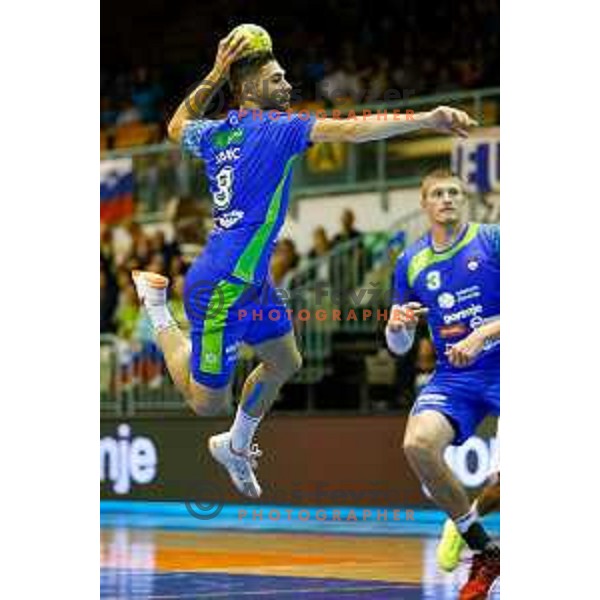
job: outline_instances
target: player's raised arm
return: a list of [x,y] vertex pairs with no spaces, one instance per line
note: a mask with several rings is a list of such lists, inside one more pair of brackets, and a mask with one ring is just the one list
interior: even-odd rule
[[466,112],[448,107],[441,106],[431,111],[420,113],[408,113],[400,118],[393,117],[389,115],[373,115],[352,119],[341,119],[329,118],[317,120],[311,132],[311,142],[333,142],[338,141],[354,143],[360,143],[388,138],[406,134],[421,130],[433,130],[465,137],[468,135],[468,128],[477,125],[477,121],[471,118]]
[[249,41],[241,32],[231,33],[220,41],[214,65],[211,71],[183,102],[178,107],[168,124],[168,138],[176,143],[180,141],[183,129],[187,121],[202,118],[212,98],[225,81],[231,65],[244,51],[248,47]]

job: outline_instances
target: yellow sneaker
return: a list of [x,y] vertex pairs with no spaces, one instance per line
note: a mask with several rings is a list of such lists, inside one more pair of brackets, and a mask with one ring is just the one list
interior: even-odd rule
[[454,571],[460,561],[461,553],[466,544],[453,521],[449,519],[445,523],[440,541],[437,548],[437,562],[440,569],[449,572]]

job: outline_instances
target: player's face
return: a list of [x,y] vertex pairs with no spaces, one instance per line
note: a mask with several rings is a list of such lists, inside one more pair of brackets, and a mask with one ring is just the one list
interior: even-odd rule
[[286,111],[290,106],[290,100],[292,87],[285,78],[285,72],[277,61],[271,61],[262,67],[259,72],[258,92],[259,96],[259,102],[262,109],[267,110],[275,109]]
[[453,224],[459,222],[462,216],[462,211],[465,202],[465,198],[460,181],[454,178],[436,180],[428,187],[425,197],[422,201],[422,205],[432,223],[441,224]]

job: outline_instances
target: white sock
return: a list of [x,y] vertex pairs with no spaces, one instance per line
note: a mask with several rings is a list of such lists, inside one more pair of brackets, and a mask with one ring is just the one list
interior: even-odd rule
[[158,333],[162,330],[177,324],[175,320],[172,316],[167,305],[147,305],[146,308],[148,314],[154,330]]
[[479,515],[475,504],[473,504],[470,510],[467,514],[460,517],[454,520],[455,523],[460,533],[463,534],[467,532],[471,525],[479,520]]
[[237,452],[242,452],[249,449],[256,431],[263,417],[253,417],[244,412],[241,406],[238,406],[237,412],[233,423],[230,429],[232,448]]
[[157,289],[147,288],[144,303],[145,307],[155,332],[157,332],[177,324],[169,310],[166,298],[166,289]]

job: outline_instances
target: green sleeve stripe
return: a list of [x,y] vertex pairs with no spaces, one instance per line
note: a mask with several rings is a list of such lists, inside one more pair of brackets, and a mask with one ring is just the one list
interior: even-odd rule
[[233,273],[234,276],[248,282],[252,282],[256,268],[258,264],[271,234],[279,213],[281,205],[282,194],[284,186],[294,161],[299,154],[294,154],[286,163],[283,174],[271,198],[265,220],[253,237],[238,260]]
[[442,253],[435,253],[430,246],[425,248],[413,256],[408,266],[407,277],[409,286],[412,286],[420,273],[426,268],[434,264],[450,259],[471,242],[476,236],[480,226],[478,223],[470,223],[467,231],[463,238],[454,246]]
[[247,286],[243,284],[236,284],[222,279],[217,285],[210,298],[202,335],[201,350],[201,361],[200,370],[205,373],[217,374],[222,373],[224,332],[227,316],[231,308],[243,293]]

